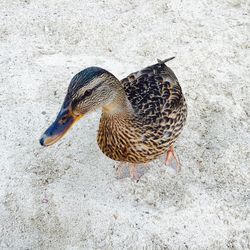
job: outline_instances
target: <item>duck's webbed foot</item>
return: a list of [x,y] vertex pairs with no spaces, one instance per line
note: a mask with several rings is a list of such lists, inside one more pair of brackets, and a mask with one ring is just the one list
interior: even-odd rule
[[[144,164],[142,165],[144,166],[140,166],[140,164],[136,164],[124,162],[120,162],[115,168],[116,170],[116,174],[118,179],[121,179],[129,176],[134,180],[137,182],[138,182],[141,176],[145,173],[146,169],[145,167],[148,165]],[[138,172],[139,169],[139,174]]]
[[181,165],[178,157],[174,150],[174,146],[172,144],[168,150],[165,160],[165,164],[168,165],[170,165],[171,161],[171,160],[173,157],[176,163],[174,169],[175,167],[176,172],[180,172],[181,168]]

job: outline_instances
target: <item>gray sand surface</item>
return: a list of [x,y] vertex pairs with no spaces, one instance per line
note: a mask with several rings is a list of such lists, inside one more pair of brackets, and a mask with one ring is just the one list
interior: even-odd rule
[[[250,249],[250,135],[249,130],[250,98],[249,1],[237,0],[206,0],[202,1],[178,0],[81,1],[57,0],[46,1],[38,0],[1,0],[0,13],[0,65],[1,73],[0,96],[0,156],[0,249],[237,249]],[[169,167],[164,166],[163,159],[152,162],[138,184],[129,178],[117,179],[113,167],[115,163],[103,155],[99,149],[96,140],[100,111],[89,115],[76,124],[67,136],[52,147],[42,148],[37,141],[43,132],[54,119],[63,100],[69,82],[73,75],[88,66],[96,65],[107,69],[120,79],[137,70],[156,62],[156,58],[177,57],[168,63],[179,79],[187,100],[189,111],[187,124],[175,147],[182,163],[182,171],[177,174]]]

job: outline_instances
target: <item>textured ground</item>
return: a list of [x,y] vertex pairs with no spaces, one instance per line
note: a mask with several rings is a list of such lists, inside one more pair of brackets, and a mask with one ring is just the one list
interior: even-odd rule
[[[229,0],[182,1],[178,0],[83,1],[1,0],[0,51],[1,82],[0,87],[0,143],[1,147],[0,182],[0,249],[144,249],[213,249],[250,249],[250,141],[249,122],[250,108],[249,95],[250,70],[249,35],[249,1]],[[41,148],[38,142],[39,137],[54,118],[62,102],[69,81],[74,74],[87,66],[98,65],[112,72],[120,79],[131,72],[155,62],[156,58],[163,58],[177,56],[169,65],[179,78],[188,103],[189,113],[187,124],[176,146],[182,163],[182,171],[177,175],[159,161],[154,162],[138,184],[127,178],[120,180],[115,179],[114,163],[101,153],[96,143],[96,134],[100,113],[93,113],[77,124],[65,138],[53,147]]]

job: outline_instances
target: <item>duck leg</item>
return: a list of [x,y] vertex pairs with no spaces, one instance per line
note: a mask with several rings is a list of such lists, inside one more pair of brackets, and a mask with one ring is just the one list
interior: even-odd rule
[[173,157],[175,159],[176,163],[176,170],[178,173],[181,169],[181,167],[179,159],[177,155],[174,150],[174,146],[172,144],[168,150],[165,160],[165,164],[168,165],[171,163],[171,158]]
[[138,172],[137,174],[136,164],[134,164],[130,163],[129,166],[130,177],[137,182],[139,181]]
[[117,165],[116,170],[116,175],[118,179],[119,179],[123,178],[124,172],[124,167],[127,165],[123,162],[121,162]]

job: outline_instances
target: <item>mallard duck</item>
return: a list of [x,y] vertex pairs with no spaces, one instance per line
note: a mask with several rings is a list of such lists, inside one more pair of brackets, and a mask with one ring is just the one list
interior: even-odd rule
[[70,82],[66,96],[56,119],[52,125],[45,131],[40,140],[40,144],[44,146],[48,146],[53,144],[63,137],[72,125],[86,114],[94,111],[99,108],[102,108],[102,112],[97,139],[98,144],[102,152],[110,158],[116,161],[127,163],[130,167],[130,173],[133,178],[137,179],[136,165],[149,162],[166,153],[166,163],[168,164],[173,156],[177,163],[177,168],[179,168],[179,161],[174,151],[174,143],[180,134],[186,120],[187,112],[186,102],[177,78],[174,73],[165,63],[173,59],[173,57],[162,61],[158,59],[158,63],[131,74],[127,77],[120,81],[112,74],[106,70],[98,67],[90,67],[85,69],[74,76]]

